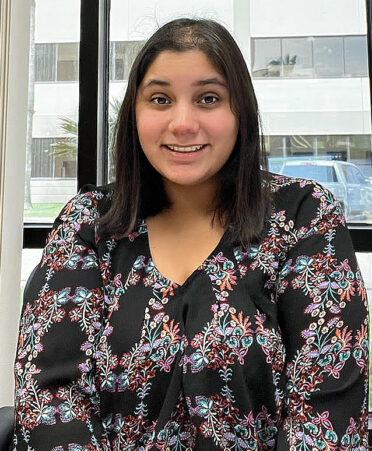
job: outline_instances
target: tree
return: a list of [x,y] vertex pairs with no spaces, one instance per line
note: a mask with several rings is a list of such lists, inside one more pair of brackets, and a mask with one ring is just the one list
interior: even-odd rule
[[[47,151],[55,157],[63,157],[71,159],[76,159],[77,155],[78,141],[78,123],[73,119],[66,117],[60,117],[59,131],[61,131],[61,135],[51,147],[53,148]],[[108,123],[109,123],[108,132],[109,132],[108,141],[108,151],[111,158],[114,149],[115,141],[115,129],[121,105],[121,101],[115,97],[110,103]]]

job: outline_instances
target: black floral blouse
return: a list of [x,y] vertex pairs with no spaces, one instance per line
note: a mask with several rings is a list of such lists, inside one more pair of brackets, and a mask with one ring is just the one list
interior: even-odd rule
[[64,207],[50,234],[39,265],[25,293],[15,367],[16,383],[16,423],[13,441],[16,450],[278,450],[282,451],[341,450],[367,450],[368,382],[368,321],[366,293],[340,206],[328,191],[314,182],[273,175],[269,184],[273,193],[273,207],[262,241],[247,248],[227,245],[226,233],[215,249],[181,286],[171,281],[159,272],[151,258],[146,224],[142,219],[130,237],[119,240],[100,238],[94,223],[110,197],[110,192],[98,188],[78,194]]

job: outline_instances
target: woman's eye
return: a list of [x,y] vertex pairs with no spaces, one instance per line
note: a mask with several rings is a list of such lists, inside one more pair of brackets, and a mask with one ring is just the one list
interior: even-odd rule
[[155,97],[151,99],[151,103],[152,102],[158,105],[164,105],[169,103],[169,100],[164,97]]
[[218,100],[219,99],[215,96],[206,96],[201,99],[201,103],[206,104],[213,104],[217,102]]

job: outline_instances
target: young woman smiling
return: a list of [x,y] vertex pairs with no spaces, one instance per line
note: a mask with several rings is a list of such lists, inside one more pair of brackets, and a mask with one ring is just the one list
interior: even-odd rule
[[229,32],[215,21],[179,19],[162,26],[148,41],[134,61],[116,132],[116,177],[113,186],[85,188],[67,204],[54,224],[40,263],[26,291],[20,327],[16,366],[16,421],[13,449],[126,450],[368,450],[368,320],[366,294],[340,205],[331,193],[313,181],[275,175],[264,171],[265,160],[260,138],[257,102],[243,56]]

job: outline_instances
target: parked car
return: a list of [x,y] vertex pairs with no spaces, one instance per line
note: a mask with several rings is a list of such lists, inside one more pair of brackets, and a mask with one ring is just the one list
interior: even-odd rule
[[337,197],[344,209],[345,215],[348,220],[363,220],[368,219],[372,220],[372,185],[356,165],[348,162],[331,160],[317,160],[286,160],[283,164],[279,172],[285,175],[295,177],[313,179],[326,187]]

